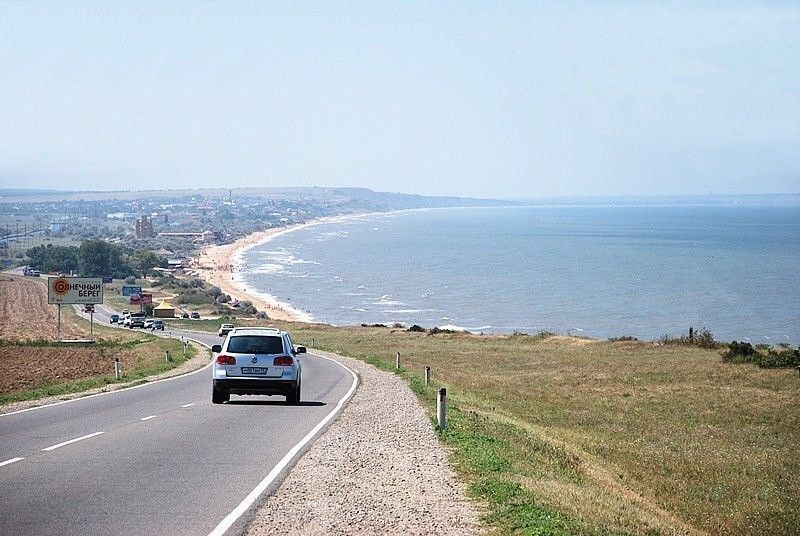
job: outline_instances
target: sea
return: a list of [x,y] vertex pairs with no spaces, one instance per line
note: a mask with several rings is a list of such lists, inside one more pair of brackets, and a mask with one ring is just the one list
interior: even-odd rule
[[689,328],[710,330],[717,340],[800,344],[800,206],[530,206],[412,210],[338,218],[325,223],[300,226],[241,253],[237,259],[239,282],[251,291],[276,299],[305,319],[339,325],[399,324],[487,333],[536,333],[543,331],[599,338],[630,336],[650,340],[686,334]]

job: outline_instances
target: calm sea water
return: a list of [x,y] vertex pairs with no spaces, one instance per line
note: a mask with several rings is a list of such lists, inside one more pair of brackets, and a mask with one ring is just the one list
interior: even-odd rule
[[709,328],[718,339],[800,343],[800,206],[767,207],[550,207],[446,209],[375,215],[304,228],[280,236],[243,254],[240,278],[250,287],[307,312],[315,320],[337,324],[394,323],[457,327],[486,332],[536,332],[544,330],[598,337],[629,335],[649,339],[684,333],[689,326]]

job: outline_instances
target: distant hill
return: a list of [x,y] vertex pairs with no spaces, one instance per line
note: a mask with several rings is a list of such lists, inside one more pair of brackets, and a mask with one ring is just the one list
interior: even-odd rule
[[216,198],[239,197],[315,201],[338,206],[347,211],[377,211],[413,208],[452,207],[461,206],[504,206],[516,203],[510,201],[494,200],[459,197],[443,197],[398,193],[378,192],[365,188],[346,188],[297,187],[293,188],[214,188],[134,191],[68,191],[25,189],[0,189],[0,203],[77,201],[128,200],[155,198],[167,199],[200,196],[207,198]]

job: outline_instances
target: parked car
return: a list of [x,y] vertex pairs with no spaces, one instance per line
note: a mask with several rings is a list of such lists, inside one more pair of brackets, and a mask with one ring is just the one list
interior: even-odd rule
[[110,323],[115,324],[113,323],[118,323],[120,319],[120,316],[117,314],[112,314],[110,317]]
[[163,320],[159,319],[153,319],[151,329],[155,330],[159,330],[163,331],[165,329],[165,325]]
[[193,319],[200,319],[200,314],[197,312],[192,312],[190,316]]
[[230,323],[222,323],[218,331],[218,335],[221,337],[225,336],[234,329],[234,325]]
[[189,314],[188,312],[184,312],[183,314],[182,312],[181,318],[187,319],[189,318]]
[[307,352],[303,345],[295,348],[289,334],[276,328],[234,328],[227,336],[223,344],[212,346],[212,352],[218,353],[212,365],[212,403],[219,404],[229,401],[231,395],[285,395],[287,404],[298,404],[301,398],[301,364],[296,355]]

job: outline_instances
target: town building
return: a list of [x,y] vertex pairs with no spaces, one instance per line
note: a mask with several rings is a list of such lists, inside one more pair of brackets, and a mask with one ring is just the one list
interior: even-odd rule
[[142,215],[135,223],[135,237],[138,239],[149,238],[154,236],[152,224],[149,219],[147,215]]

